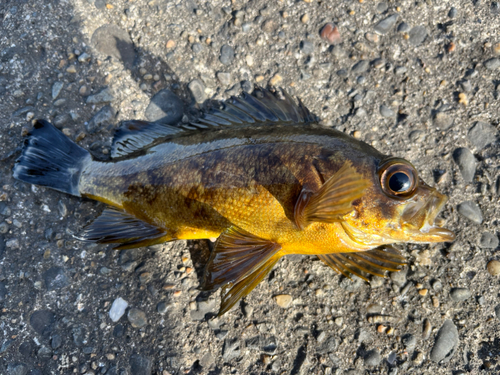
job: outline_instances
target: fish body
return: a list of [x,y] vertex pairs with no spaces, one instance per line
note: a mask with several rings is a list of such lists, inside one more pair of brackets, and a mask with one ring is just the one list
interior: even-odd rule
[[[47,186],[75,195],[98,200],[111,206],[82,232],[81,239],[103,243],[118,243],[120,248],[138,247],[180,239],[218,238],[205,270],[204,286],[207,290],[222,287],[221,315],[250,292],[267,274],[281,257],[290,254],[316,255],[329,266],[344,275],[355,274],[366,279],[370,274],[383,275],[385,270],[398,270],[403,259],[396,250],[379,246],[400,242],[433,242],[453,240],[453,232],[434,225],[434,220],[447,198],[424,183],[410,162],[384,155],[368,145],[333,129],[321,126],[301,103],[297,105],[285,92],[283,100],[266,90],[256,90],[256,96],[247,95],[227,101],[222,108],[213,110],[186,129],[139,121],[126,122],[118,130],[114,140],[111,161],[97,161],[45,121],[37,122],[26,143],[23,154],[14,169],[14,176],[24,181]],[[48,162],[54,151],[49,145],[58,143],[58,161]]]

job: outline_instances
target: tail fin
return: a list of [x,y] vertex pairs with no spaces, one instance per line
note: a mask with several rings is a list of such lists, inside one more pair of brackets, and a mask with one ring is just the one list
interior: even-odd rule
[[18,179],[25,182],[37,185],[46,186],[56,190],[77,196],[80,196],[78,185],[81,173],[84,166],[92,160],[90,153],[79,146],[72,141],[50,123],[44,120],[38,120],[28,135],[28,139],[25,139],[22,154],[14,166],[13,173],[14,178]]

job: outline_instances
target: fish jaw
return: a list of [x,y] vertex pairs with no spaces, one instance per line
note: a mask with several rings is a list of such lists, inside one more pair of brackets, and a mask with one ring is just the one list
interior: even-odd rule
[[455,234],[450,230],[436,225],[435,220],[438,215],[441,211],[448,200],[448,197],[440,193],[436,190],[426,185],[419,187],[421,193],[426,199],[411,203],[406,207],[401,217],[401,229],[408,234],[409,242],[419,243],[424,242],[451,242],[455,240]]

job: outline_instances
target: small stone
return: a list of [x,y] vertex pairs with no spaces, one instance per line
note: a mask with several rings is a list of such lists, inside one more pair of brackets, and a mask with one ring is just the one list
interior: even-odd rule
[[378,13],[383,13],[388,10],[388,6],[387,2],[381,2],[377,4],[376,9]]
[[217,72],[216,76],[222,85],[228,86],[230,84],[231,80],[231,74],[226,72]]
[[448,13],[448,17],[452,19],[455,18],[456,18],[457,14],[458,13],[457,8],[453,7],[451,7]]
[[233,62],[235,57],[235,53],[233,47],[229,45],[226,44],[222,46],[219,59],[221,63],[225,65],[229,65]]
[[212,352],[209,352],[205,354],[204,355],[200,360],[199,362],[201,367],[205,369],[211,368],[214,363],[215,363],[215,359],[211,353]]
[[351,70],[355,73],[363,73],[367,71],[369,67],[369,61],[367,60],[361,60],[356,63],[353,66]]
[[114,118],[116,114],[116,112],[111,106],[107,105],[100,109],[85,126],[88,134],[92,134],[99,130],[98,129],[104,125],[110,124]]
[[277,30],[278,26],[275,20],[273,19],[267,19],[267,20],[263,22],[261,26],[261,30],[267,33],[273,33]]
[[383,117],[390,118],[395,116],[395,112],[390,108],[384,105],[381,105],[380,108],[380,113]]
[[30,325],[40,336],[44,337],[48,337],[53,330],[56,321],[55,316],[51,311],[45,310],[37,310],[31,315],[30,320]]
[[44,279],[47,290],[51,291],[63,288],[68,285],[70,281],[66,274],[65,270],[60,267],[52,267],[43,274],[43,279]]
[[305,24],[307,24],[309,22],[310,18],[310,17],[307,13],[305,14],[301,17],[301,22]]
[[342,38],[340,35],[338,28],[335,24],[331,23],[326,23],[323,27],[320,32],[320,35],[322,39],[328,42],[330,43],[328,44],[334,45],[338,44],[342,42]]
[[149,104],[145,111],[145,115],[148,120],[154,122],[160,122],[166,124],[174,125],[180,121],[181,121],[184,111],[184,105],[181,99],[171,91],[167,89],[163,89],[155,94],[151,99]]
[[286,294],[282,294],[274,297],[275,300],[279,307],[286,309],[291,305],[293,299],[291,295]]
[[495,249],[497,248],[499,244],[499,240],[497,236],[493,234],[488,232],[483,232],[480,238],[479,245],[479,246],[484,249]]
[[228,361],[239,357],[241,354],[240,344],[238,338],[233,338],[235,339],[227,339],[225,340],[222,352],[222,356],[224,360]]
[[430,359],[435,362],[447,363],[451,358],[455,352],[459,341],[458,331],[454,323],[450,320],[446,320],[443,325],[438,332],[435,343],[433,347],[430,355]]
[[114,300],[110,309],[109,314],[110,319],[114,322],[115,322],[119,321],[122,316],[124,315],[125,311],[128,306],[128,302],[123,299],[119,296],[118,298]]
[[497,140],[499,136],[498,130],[493,126],[489,124],[484,122],[478,121],[474,125],[468,132],[468,139],[479,151]]
[[91,38],[91,42],[98,51],[106,56],[111,56],[124,62],[126,67],[130,68],[133,66],[136,56],[133,43],[127,31],[124,30],[113,24],[107,24],[96,29]]
[[312,53],[314,50],[314,44],[311,42],[307,40],[304,40],[300,42],[300,48],[303,53],[308,55]]
[[373,43],[378,43],[380,39],[378,34],[372,33],[366,33],[365,36],[365,38],[369,41]]
[[[130,356],[129,362],[131,373],[131,374],[150,375],[152,374],[152,371],[153,363],[149,358],[142,356],[138,354],[134,354]],[[122,373],[121,371],[120,369],[120,373]]]
[[458,97],[459,99],[459,103],[465,106],[467,106],[469,102],[468,103],[468,98],[466,94],[464,93],[459,93]]
[[392,29],[395,24],[397,20],[398,16],[397,14],[393,14],[378,22],[374,27],[374,31],[379,34],[381,35],[385,35],[386,34]]
[[168,311],[171,305],[170,305],[163,301],[162,301],[157,304],[157,312],[162,315],[166,314]]
[[417,46],[418,46],[424,42],[427,37],[428,33],[426,28],[423,26],[414,26],[409,32],[409,41],[412,45]]
[[53,84],[52,89],[52,99],[55,100],[59,95],[64,85],[62,82],[59,82],[57,81]]
[[86,103],[89,104],[102,104],[109,103],[114,100],[114,97],[111,92],[110,89],[107,88],[98,93],[87,97]]
[[279,74],[277,73],[270,79],[269,83],[271,86],[275,86],[282,82],[282,76]]
[[134,328],[141,328],[147,325],[147,318],[146,314],[142,311],[136,308],[131,308],[133,309],[130,309],[127,315],[127,317],[129,321]]
[[406,73],[407,72],[407,68],[404,66],[397,66],[394,71],[396,75],[402,75]]
[[380,353],[377,349],[374,349],[367,352],[364,357],[364,362],[365,366],[378,366],[382,360]]
[[457,209],[460,214],[471,221],[476,224],[481,224],[483,220],[483,216],[481,210],[477,205],[477,204],[471,201],[465,201],[458,205]]
[[76,67],[75,65],[70,65],[66,70],[67,73],[73,74],[77,72]]
[[446,130],[452,126],[454,121],[453,118],[444,112],[437,112],[434,117],[434,125],[440,129],[442,130]]
[[417,341],[414,335],[410,334],[406,334],[401,337],[401,340],[403,344],[407,350],[412,350],[415,348]]
[[78,57],[78,61],[81,63],[85,63],[90,61],[91,60],[91,56],[88,54],[84,52],[85,53],[83,53]]
[[7,366],[7,370],[6,375],[27,375],[29,370],[28,366],[26,364],[22,363],[12,363]]
[[170,39],[170,40],[167,41],[166,46],[167,49],[171,49],[175,47],[176,46],[176,42],[175,41]]
[[204,102],[206,98],[205,93],[205,88],[203,84],[200,80],[196,79],[194,79],[188,84],[188,88],[192,96],[197,103],[202,103]]
[[250,81],[246,80],[241,82],[241,87],[243,91],[249,94],[251,94],[253,92],[254,86]]
[[409,31],[410,30],[410,26],[406,22],[402,22],[398,25],[397,30],[397,31],[401,33],[405,33]]
[[472,295],[469,289],[465,288],[452,288],[450,291],[450,295],[452,299],[456,302],[462,302],[470,298]]
[[[487,270],[489,274],[493,276],[497,276],[500,275],[500,261],[495,260],[491,260],[487,265]],[[497,318],[499,315],[500,314],[497,314]],[[499,304],[497,307],[497,309],[499,305],[500,306]]]
[[482,64],[489,70],[495,70],[499,68],[500,66],[500,58],[492,58],[487,60]]
[[403,287],[406,283],[407,279],[407,271],[408,270],[404,269],[398,272],[391,272],[390,274],[390,278],[394,284],[395,284],[399,287]]
[[472,182],[475,174],[476,168],[476,160],[474,156],[471,151],[465,148],[457,148],[453,154],[453,158],[455,162],[459,168],[461,174],[465,182],[468,183]]

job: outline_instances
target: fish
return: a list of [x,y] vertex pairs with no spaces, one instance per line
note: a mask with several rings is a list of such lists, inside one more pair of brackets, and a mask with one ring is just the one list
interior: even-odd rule
[[242,298],[248,295],[269,273],[282,257],[292,254],[314,255],[338,273],[348,277],[354,275],[367,280],[373,275],[384,276],[387,271],[399,271],[406,259],[393,245],[399,243],[451,242],[456,237],[452,231],[438,225],[436,219],[448,198],[423,181],[414,166],[407,160],[381,153],[371,146],[340,131],[322,125],[300,100],[295,100],[283,89],[268,89],[256,87],[252,94],[244,93],[215,105],[195,120],[182,126],[136,120],[125,121],[115,130],[110,160],[99,160],[71,140],[46,120],[37,120],[25,139],[22,152],[13,169],[13,177],[27,183],[48,187],[74,196],[88,198],[107,204],[102,214],[83,228],[77,239],[105,244],[116,244],[118,249],[136,248],[178,240],[217,239],[203,272],[201,288],[210,291],[221,290],[220,315],[226,313]]

